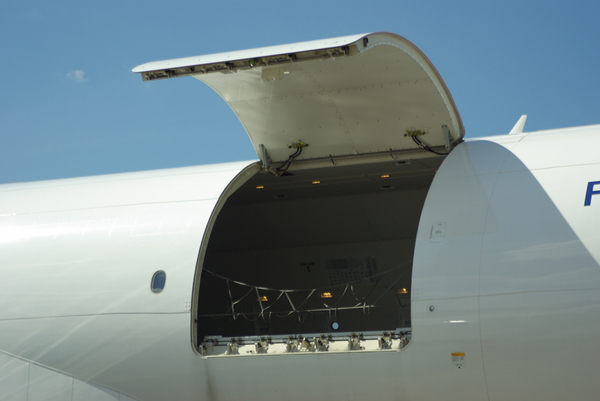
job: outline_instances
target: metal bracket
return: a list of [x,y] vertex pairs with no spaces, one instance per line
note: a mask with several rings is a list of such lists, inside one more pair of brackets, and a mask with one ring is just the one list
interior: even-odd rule
[[443,134],[444,134],[445,145],[445,149],[449,152],[452,148],[452,145],[454,141],[454,140],[447,125],[442,125]]
[[388,332],[383,332],[381,337],[378,338],[379,349],[391,349],[392,345],[392,341],[393,333],[391,334]]
[[230,342],[227,345],[227,351],[226,349],[225,355],[232,355],[239,354],[239,350],[238,349],[242,342],[241,338],[236,339],[232,338]]
[[292,352],[296,352],[298,349],[298,340],[292,336],[288,336],[288,339],[286,343],[286,348],[285,352],[289,352],[288,353]]
[[261,337],[259,342],[255,343],[255,350],[256,354],[263,353],[267,353],[269,345],[269,343],[272,343],[271,338],[272,337]]
[[271,159],[266,148],[263,144],[259,144],[258,151],[258,155],[263,169],[268,170],[269,166],[271,162]]
[[348,341],[348,345],[346,349],[350,351],[355,350],[361,350],[365,348],[361,347],[360,343],[363,339],[363,334],[361,333],[360,332],[357,336],[356,333],[351,333],[351,335]]

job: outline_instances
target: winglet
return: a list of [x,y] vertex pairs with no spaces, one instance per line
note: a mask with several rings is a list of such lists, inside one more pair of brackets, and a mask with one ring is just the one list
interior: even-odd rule
[[518,121],[512,129],[509,134],[521,134],[523,131],[525,123],[527,119],[527,115],[522,115]]

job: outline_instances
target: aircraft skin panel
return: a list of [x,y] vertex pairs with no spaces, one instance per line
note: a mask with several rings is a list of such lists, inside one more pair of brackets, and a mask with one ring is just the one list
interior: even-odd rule
[[[550,139],[527,151],[527,136],[546,136],[542,133],[470,140],[458,146],[442,164],[430,188],[421,217],[415,250],[412,293],[412,342],[402,351],[289,354],[206,358],[194,353],[190,339],[190,316],[186,302],[190,300],[197,255],[206,224],[218,200],[152,202],[150,213],[146,203],[95,207],[101,200],[78,199],[83,206],[67,212],[40,209],[34,215],[45,216],[38,226],[29,215],[3,210],[1,221],[14,229],[21,221],[31,234],[49,224],[51,215],[63,224],[68,215],[77,223],[85,216],[92,222],[101,210],[116,212],[125,207],[138,218],[125,224],[113,243],[101,228],[89,238],[79,222],[75,231],[49,231],[54,235],[28,235],[11,244],[9,236],[3,236],[3,273],[16,279],[1,289],[4,319],[0,320],[0,349],[76,377],[143,400],[186,399],[228,400],[250,394],[257,399],[330,399],[334,397],[422,400],[427,399],[467,400],[527,399],[533,395],[523,389],[533,389],[547,399],[564,399],[568,393],[578,399],[593,399],[600,389],[589,377],[598,358],[593,337],[598,331],[598,238],[589,222],[597,220],[600,203],[593,195],[590,207],[583,206],[587,184],[600,176],[598,165],[587,164],[529,170],[526,166],[544,153],[558,156],[580,145],[579,135],[589,139],[598,126],[564,131],[562,142],[556,132],[549,132]],[[206,189],[210,193],[223,191],[246,165],[238,163]],[[149,292],[149,279],[158,268],[167,270],[167,285],[160,295]],[[167,233],[156,227],[155,216],[163,214],[174,222]],[[93,184],[106,189],[114,180],[107,176]],[[180,219],[177,213],[198,215],[197,221]],[[68,190],[68,186],[54,185],[45,189],[50,192]],[[565,369],[579,378],[565,383]],[[153,181],[142,175],[139,180],[154,189]],[[188,174],[187,181],[198,185],[195,174]],[[139,184],[132,178],[129,187],[139,191]],[[38,190],[36,184],[20,193]],[[94,262],[104,254],[106,263]]]
[[134,401],[136,400],[124,394],[96,385],[75,379],[71,376],[28,362],[0,352],[0,401],[33,401],[37,400],[44,401],[52,400],[61,401]]
[[[600,330],[600,240],[592,222],[600,220],[600,201],[584,207],[588,183],[597,181],[600,176],[600,163],[590,155],[600,144],[599,125],[510,136],[518,138],[494,137],[470,140],[458,146],[442,164],[427,196],[418,232],[413,273],[412,317],[414,342],[422,338],[425,320],[445,333],[457,326],[475,326],[480,335],[473,336],[471,345],[480,344],[482,351],[467,355],[467,365],[473,356],[482,361],[486,389],[490,400],[519,399],[594,399],[600,390],[600,385],[589,374],[597,369],[598,355],[595,336]],[[470,315],[450,306],[459,299],[471,299],[476,312]],[[439,310],[453,310],[450,316],[440,315]],[[454,348],[454,340],[446,343]]]
[[[4,258],[4,268],[14,271],[11,282],[0,283],[0,289],[6,297],[10,296],[20,301],[14,307],[0,311],[0,319],[33,318],[109,313],[169,313],[182,310],[188,294],[178,297],[153,297],[149,294],[138,298],[133,294],[149,292],[150,280],[155,271],[179,269],[187,265],[195,266],[197,254],[186,252],[196,248],[215,202],[184,202],[176,205],[163,204],[138,207],[114,207],[109,210],[81,210],[8,217],[4,219],[15,236],[3,242],[14,250]],[[168,286],[189,286],[194,277],[182,270],[178,274],[167,273]],[[30,293],[27,297],[17,288],[29,288]],[[162,241],[168,238],[174,243],[165,248]],[[66,302],[65,296],[70,297],[73,303]],[[40,268],[41,261],[48,267]]]
[[302,140],[309,145],[297,159],[324,158],[330,155],[350,155],[416,148],[410,137],[405,136],[406,130],[421,130],[428,133],[421,138],[431,146],[444,145],[442,125],[448,125],[456,140],[464,135],[462,123],[445,85],[429,61],[408,41],[390,34],[368,35],[369,47],[362,47],[362,40],[354,44],[358,49],[357,55],[320,61],[293,63],[285,66],[278,78],[264,82],[265,71],[271,71],[267,67],[235,74],[207,74],[195,76],[219,93],[232,108],[246,129],[258,153],[258,145],[263,143],[274,161],[285,161],[290,153],[287,145]]
[[0,393],[0,401],[27,401],[27,391],[29,371],[29,363],[9,356],[3,353],[0,353],[0,387],[2,390]]
[[[61,185],[39,188],[28,184],[27,189],[0,192],[2,203],[0,235],[0,245],[10,246],[11,252],[3,257],[3,268],[12,271],[12,280],[0,282],[2,296],[20,300],[14,307],[0,310],[0,319],[28,318],[119,313],[162,313],[181,312],[190,295],[198,249],[206,223],[222,190],[246,163],[235,163],[230,166],[228,171],[198,170],[197,174],[172,174],[121,180],[119,174],[112,179],[89,184]],[[179,270],[179,274],[166,274],[170,287],[187,289],[179,297],[156,296],[148,291],[150,280],[156,270]],[[137,299],[130,291],[136,287],[136,293],[149,293]],[[73,302],[65,302],[65,294],[69,294]],[[28,294],[19,292],[18,288],[28,288]],[[161,246],[165,242],[171,241],[170,247]],[[41,262],[48,267],[40,269]],[[32,275],[39,279],[31,281]]]
[[[594,222],[600,221],[600,203],[584,206],[588,183],[597,181],[600,176],[600,162],[594,152],[599,144],[600,126],[577,128],[568,133],[550,132],[529,135],[521,141],[499,175],[495,193],[491,200],[483,246],[480,289],[482,342],[486,361],[490,399],[504,399],[512,394],[555,400],[571,397],[579,399],[592,399],[597,396],[600,386],[589,374],[598,368],[597,334],[600,330],[600,238]],[[521,338],[529,338],[528,343],[515,337],[515,333],[522,333]],[[518,371],[507,367],[519,365]],[[518,159],[524,162],[518,168]]]
[[[0,196],[2,197],[1,214],[39,213],[90,208],[103,208],[144,204],[165,203],[179,201],[195,201],[218,198],[221,194],[221,181],[226,181],[232,171],[239,171],[252,162],[251,161],[225,163],[206,166],[189,167],[142,172],[74,178],[36,182],[6,184],[0,186]],[[212,183],[218,183],[217,187],[211,191]],[[40,202],[38,197],[44,197],[46,202]]]
[[315,49],[330,48],[349,45],[365,36],[367,34],[356,34],[347,36],[296,43],[292,44],[278,45],[273,46],[207,55],[181,58],[151,62],[140,65],[132,70],[135,73],[141,73],[169,69],[177,69],[197,65],[202,65],[229,62],[251,58],[273,56],[285,54],[310,51]]
[[198,377],[204,377],[206,373],[191,346],[190,333],[190,313],[183,311],[179,313],[141,313],[97,315],[39,319],[26,319],[0,322],[0,331],[13,333],[7,339],[3,339],[3,348],[22,350],[20,357],[58,370],[76,379],[111,389],[141,400],[190,399],[195,394],[202,394],[203,389],[198,387]]
[[[518,147],[515,148],[515,154],[519,159],[523,159],[522,164],[516,163],[512,163],[514,159],[508,159],[502,170],[503,172],[516,171],[522,170],[526,168],[530,170],[537,170],[547,168],[555,168],[580,165],[592,165],[598,163],[598,155],[591,146],[586,145],[590,143],[595,143],[600,125],[594,125],[588,126],[569,128],[568,134],[562,129],[533,132],[527,135],[523,135]],[[560,146],[567,146],[573,150],[570,152],[563,152],[558,158],[556,154]],[[541,153],[540,149],[549,149]],[[575,137],[580,143],[575,142]]]
[[310,51],[316,49],[346,46],[362,38],[365,34],[342,36],[335,38],[314,40],[283,45],[279,45],[242,50],[190,57],[185,57],[168,60],[154,61],[137,66],[131,71],[138,73],[183,68],[196,65],[200,65],[220,63],[246,59],[250,58],[274,56],[284,54]]
[[453,141],[459,141],[465,136],[462,121],[449,91],[436,69],[422,52],[408,40],[390,33],[381,32],[305,44],[292,44],[287,51],[278,55],[269,48],[179,60],[181,59],[146,64],[135,69],[146,80],[191,75],[207,84],[225,100],[239,118],[259,155],[261,145],[265,147],[273,163],[284,162],[296,149],[295,144],[303,143],[301,154],[294,157],[296,161],[381,153],[391,151],[421,150],[411,137],[416,136],[429,147],[444,147],[446,143],[443,126],[447,126]]

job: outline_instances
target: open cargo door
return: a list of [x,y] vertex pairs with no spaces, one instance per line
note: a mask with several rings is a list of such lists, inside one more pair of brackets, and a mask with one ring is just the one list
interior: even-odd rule
[[294,160],[294,168],[331,165],[331,161],[358,160],[368,154],[371,161],[378,156],[396,159],[406,152],[431,150],[444,153],[464,137],[464,127],[451,95],[436,69],[422,52],[408,40],[392,33],[371,33],[317,41],[148,63],[135,68],[134,72],[141,73],[144,80],[151,80],[191,75],[213,88],[231,107],[245,128],[264,167],[287,170],[286,161]]
[[208,84],[229,104],[243,124],[261,160],[263,175],[258,162],[248,167],[231,182],[218,201],[201,244],[192,299],[192,341],[196,352],[208,356],[252,355],[262,353],[388,351],[404,349],[411,336],[412,261],[419,219],[430,185],[447,152],[465,136],[462,122],[447,88],[429,60],[411,43],[395,34],[378,33],[150,63],[135,68],[147,80],[190,75]]

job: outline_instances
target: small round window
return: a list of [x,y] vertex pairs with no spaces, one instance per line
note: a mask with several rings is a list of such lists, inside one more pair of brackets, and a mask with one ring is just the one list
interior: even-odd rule
[[159,293],[164,289],[166,281],[166,273],[163,271],[157,271],[153,276],[151,282],[151,291],[154,293]]

